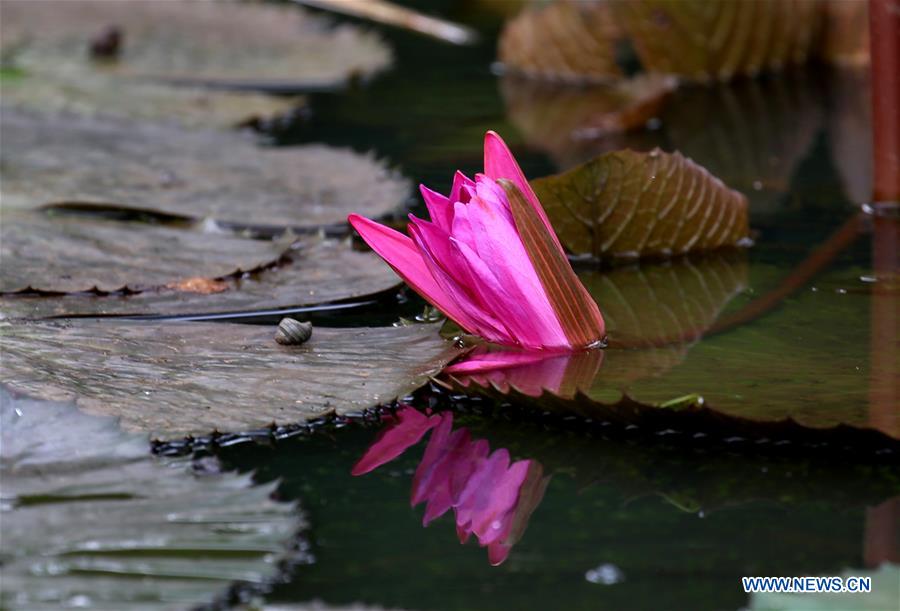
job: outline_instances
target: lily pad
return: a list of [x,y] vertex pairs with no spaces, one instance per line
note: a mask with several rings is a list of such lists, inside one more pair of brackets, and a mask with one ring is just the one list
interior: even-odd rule
[[749,233],[746,196],[730,189],[703,168],[678,153],[669,154],[656,149],[646,154],[629,150],[607,153],[561,174],[533,180],[532,184],[564,246],[575,254],[589,254],[597,258],[631,258],[675,255],[693,251],[740,245],[746,241]]
[[287,555],[287,544],[306,523],[293,505],[271,501],[274,485],[252,486],[252,477],[227,473],[200,475],[191,472],[190,463],[155,460],[150,454],[146,436],[123,433],[112,418],[99,418],[81,413],[73,404],[41,401],[12,395],[0,387],[0,419],[3,425],[0,470],[3,478],[2,537],[3,590],[0,600],[5,608],[36,609],[89,606],[95,609],[182,609],[208,603],[224,595],[232,582],[260,584],[276,577],[277,560]]
[[31,211],[3,211],[0,226],[0,254],[4,262],[0,276],[0,292],[9,293],[30,289],[51,292],[142,290],[147,288],[180,287],[189,279],[213,279],[274,264],[287,247],[279,242],[246,239],[233,236],[133,222],[129,223]]
[[[526,384],[520,383],[512,371],[471,378],[474,383],[508,395],[507,400],[578,413],[589,418],[683,430],[697,423],[725,432],[763,436],[820,434],[824,436],[854,430],[900,440],[897,420],[881,413],[885,406],[870,402],[870,389],[890,382],[893,371],[870,367],[868,319],[871,299],[891,299],[891,294],[822,290],[804,292],[785,301],[780,309],[769,314],[764,323],[751,323],[704,338],[687,348],[686,344],[650,349],[605,349],[599,367],[585,368],[584,356],[573,356],[570,363],[532,364]],[[657,301],[646,308],[661,318],[669,316],[670,302]],[[751,267],[752,287],[756,289],[765,270]],[[835,283],[826,277],[816,282],[823,287]],[[729,307],[741,306],[748,296],[736,300]]]
[[180,323],[158,324],[103,321],[76,321],[63,323],[32,323],[2,327],[5,378],[11,387],[48,399],[76,399],[79,406],[90,413],[119,416],[125,429],[151,432],[156,436],[168,438],[189,434],[208,434],[213,431],[244,432],[278,424],[290,424],[334,414],[357,413],[407,394],[438,373],[457,351],[439,336],[436,325],[416,325],[405,327],[337,329],[316,328],[309,342],[299,346],[281,346],[274,341],[274,327],[209,323]]
[[34,207],[71,202],[121,206],[196,218],[211,218],[236,225],[310,227],[345,222],[348,212],[361,212],[371,216],[382,216],[399,208],[409,193],[409,183],[370,156],[320,145],[276,149],[259,147],[240,134],[205,130],[187,130],[170,125],[53,113],[41,114],[3,107],[0,122],[4,144],[0,157],[3,178],[0,187],[4,207]]
[[820,2],[805,0],[740,2],[696,0],[638,0],[612,3],[616,18],[631,40],[643,66],[647,71],[675,74],[698,81],[728,80],[736,76],[779,70],[794,64],[804,64],[813,52],[817,36],[821,29]]
[[609,3],[601,2],[559,1],[538,7],[528,8],[506,23],[500,37],[498,47],[499,58],[507,69],[529,77],[554,81],[576,83],[607,81],[620,77],[622,73],[616,62],[615,42],[621,35]]
[[[121,76],[138,76],[163,80],[259,88],[292,89],[307,87],[334,87],[353,77],[368,76],[390,65],[391,52],[377,36],[348,25],[333,27],[325,20],[294,6],[247,2],[134,0],[127,2],[76,0],[3,0],[2,11],[3,52],[25,70],[72,76],[96,72]],[[91,57],[90,47],[112,27],[120,32],[119,49],[98,60]]]
[[98,295],[86,294],[52,296],[25,294],[0,297],[0,310],[9,318],[32,318],[98,315],[206,314],[310,306],[360,297],[386,290],[399,284],[398,276],[373,253],[354,251],[348,242],[306,236],[299,240],[277,264],[253,273],[227,277],[215,282],[210,293],[162,287],[133,294]]
[[286,114],[303,105],[303,98],[296,96],[276,96],[246,91],[233,91],[204,88],[176,87],[130,80],[126,81],[103,74],[82,74],[78,78],[25,74],[20,77],[3,82],[3,100],[5,104],[47,112],[65,112],[92,116],[101,115],[174,123],[187,127],[210,127],[229,128]]

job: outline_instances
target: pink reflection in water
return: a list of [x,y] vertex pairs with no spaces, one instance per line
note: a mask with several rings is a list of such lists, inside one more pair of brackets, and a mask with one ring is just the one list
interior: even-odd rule
[[453,418],[451,413],[427,415],[408,407],[400,410],[352,469],[353,475],[362,475],[400,456],[405,450],[419,442],[429,430],[434,429],[413,480],[411,502],[413,506],[424,502],[426,506],[423,521],[424,526],[453,509],[459,541],[463,544],[474,534],[481,546],[487,547],[490,564],[497,566],[506,560],[512,547],[523,535],[531,515],[542,499],[549,477],[543,477],[543,467],[534,460],[511,461],[508,449],[502,448],[491,452],[488,442],[483,439],[472,440],[466,428],[452,429]]

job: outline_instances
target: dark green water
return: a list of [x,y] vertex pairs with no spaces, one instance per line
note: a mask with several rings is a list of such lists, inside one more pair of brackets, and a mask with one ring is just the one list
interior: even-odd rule
[[[461,50],[400,32],[387,32],[398,56],[394,70],[357,91],[312,96],[309,116],[275,134],[279,144],[319,141],[378,153],[415,180],[445,192],[454,170],[479,171],[483,131],[494,129],[506,137],[529,177],[563,169],[602,151],[620,147],[679,149],[749,196],[756,244],[749,252],[711,263],[709,258],[604,272],[582,271],[609,319],[633,317],[640,328],[657,322],[671,299],[697,278],[709,288],[712,319],[732,314],[786,283],[792,288],[757,316],[694,343],[655,354],[651,362],[617,364],[611,381],[596,384],[595,395],[614,401],[623,391],[650,402],[697,392],[736,415],[781,418],[789,414],[814,425],[896,426],[896,352],[896,286],[887,288],[874,264],[870,216],[815,271],[791,284],[788,279],[813,252],[855,218],[868,193],[869,141],[864,89],[859,77],[819,69],[725,87],[684,89],[675,94],[652,129],[595,142],[573,142],[543,118],[560,114],[558,97],[521,91],[491,73],[493,27],[487,20],[485,45]],[[783,451],[776,444],[732,443],[728,431],[708,444],[680,430],[672,440],[666,431],[604,435],[602,427],[518,422],[515,404],[482,413],[456,413],[455,425],[522,460],[536,461],[551,479],[522,539],[501,566],[490,567],[484,548],[458,544],[452,518],[445,516],[423,529],[422,507],[410,508],[412,478],[425,442],[370,474],[354,478],[349,471],[376,436],[377,430],[357,423],[264,447],[246,444],[219,451],[226,467],[255,471],[258,481],[280,480],[280,497],[298,501],[310,522],[308,563],[296,565],[266,598],[273,603],[323,600],[331,604],[361,603],[411,609],[736,609],[762,605],[741,590],[742,575],[834,575],[846,569],[861,571],[900,555],[900,481],[895,458],[844,452],[839,448]],[[390,321],[395,313],[388,301],[377,320]],[[656,300],[629,289],[649,285]],[[448,13],[447,17],[470,20],[472,15]],[[611,290],[623,300],[615,310]]]

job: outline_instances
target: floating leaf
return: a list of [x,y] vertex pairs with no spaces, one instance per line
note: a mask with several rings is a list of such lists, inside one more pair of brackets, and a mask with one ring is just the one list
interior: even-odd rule
[[307,237],[299,240],[277,265],[238,277],[230,276],[218,281],[210,292],[199,291],[189,283],[185,290],[164,287],[132,294],[99,295],[89,294],[55,296],[19,295],[0,297],[0,310],[9,318],[37,318],[53,316],[102,315],[201,314],[266,310],[316,305],[370,295],[397,286],[398,278],[374,253],[354,251],[348,242]]
[[[74,76],[96,72],[124,76],[136,76],[194,83],[281,89],[337,86],[356,76],[369,76],[390,64],[391,52],[378,37],[348,25],[332,28],[326,21],[295,7],[256,3],[213,1],[184,2],[147,0],[119,2],[80,0],[4,0],[2,7],[2,33],[4,55],[10,55],[26,70]],[[92,59],[89,50],[111,28],[118,28],[121,42],[110,58]]]
[[813,45],[820,28],[820,6],[818,0],[757,0],[736,2],[731,0],[637,0],[612,2],[617,20],[630,38],[644,68],[649,71],[680,75],[698,81],[727,80],[740,75],[753,75],[766,71],[777,71],[790,65],[805,63],[813,50]]
[[78,405],[91,413],[120,416],[124,427],[170,438],[182,434],[208,434],[214,430],[236,432],[263,428],[274,424],[290,424],[328,415],[362,411],[410,393],[440,371],[456,351],[439,336],[436,325],[417,325],[399,328],[314,329],[311,339],[301,346],[281,346],[274,341],[274,326],[198,323],[151,324],[104,321],[80,321],[74,322],[9,325],[1,329],[4,347],[4,377],[12,387],[46,399],[77,399]]
[[[688,349],[684,343],[655,349],[605,349],[602,364],[592,382],[581,381],[578,387],[540,384],[531,370],[528,388],[497,385],[486,379],[493,392],[510,392],[507,400],[578,413],[589,418],[680,430],[698,426],[764,437],[785,436],[839,437],[850,428],[889,444],[900,437],[896,419],[880,416],[882,407],[870,402],[870,386],[889,384],[893,370],[871,367],[867,337],[869,310],[889,304],[891,295],[864,291],[854,293],[823,289],[786,300],[780,309],[768,315],[764,324],[748,324],[703,338]],[[647,303],[644,321],[675,315],[703,319],[689,303],[682,308],[669,299]],[[672,399],[697,394],[704,402],[667,408],[659,407]],[[773,273],[759,266],[751,269],[754,289],[759,289],[760,278]],[[828,287],[827,277],[817,280],[818,286]],[[558,367],[551,369],[552,379],[559,379]],[[690,327],[674,321],[670,328]],[[543,389],[554,391],[534,398]],[[871,304],[872,300],[888,300],[883,304]]]
[[[137,290],[176,286],[188,279],[213,279],[274,264],[286,249],[286,244],[141,223],[130,223],[32,211],[3,211],[0,226],[0,254],[4,262],[0,276],[0,292],[7,293],[31,289],[50,292],[60,292]],[[181,290],[193,288],[182,285]]]
[[309,226],[345,222],[348,212],[358,212],[377,217],[398,209],[408,195],[410,185],[369,156],[319,145],[263,150],[238,133],[184,129],[169,125],[56,114],[39,114],[3,107],[0,122],[4,144],[1,155],[3,207],[30,207],[71,202],[122,206],[246,225]]
[[4,608],[30,609],[78,606],[119,610],[193,608],[225,595],[232,581],[259,584],[275,577],[277,560],[287,554],[287,545],[304,523],[293,505],[271,501],[273,485],[253,487],[250,477],[231,474],[193,475],[187,462],[161,461],[152,457],[145,436],[122,433],[112,418],[99,418],[80,413],[72,403],[55,403],[14,396],[0,386],[0,420],[3,426],[0,465],[3,480],[2,537],[3,590],[0,599]]
[[608,3],[562,0],[544,6],[526,9],[506,24],[499,40],[499,59],[509,69],[530,77],[565,82],[586,82],[607,81],[621,76],[621,71],[616,63],[615,42],[620,35]]
[[590,254],[598,258],[620,257],[627,258],[676,255],[692,251],[738,245],[748,238],[747,200],[743,195],[730,189],[704,169],[678,153],[669,154],[656,149],[647,154],[628,150],[604,154],[562,174],[534,180],[532,184],[564,246],[576,254]]
[[[641,128],[652,118],[657,116],[677,84],[674,78],[657,75],[644,75],[610,84],[575,88],[514,77],[505,77],[500,85],[509,119],[523,135],[529,145],[548,152],[558,161],[570,158],[572,149],[577,149],[587,141],[599,138],[605,138]],[[584,160],[579,158],[566,167]]]
[[98,115],[164,122],[171,122],[188,127],[210,127],[229,128],[283,115],[302,105],[303,98],[295,96],[275,96],[251,92],[166,86],[154,83],[127,81],[96,73],[78,75],[77,78],[27,74],[3,84],[3,104],[46,112],[67,112],[92,116]]

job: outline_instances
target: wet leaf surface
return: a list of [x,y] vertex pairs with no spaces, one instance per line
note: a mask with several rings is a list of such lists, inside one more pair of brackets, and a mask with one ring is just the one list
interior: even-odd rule
[[597,258],[633,258],[651,256],[665,256],[738,245],[748,238],[747,198],[729,188],[703,168],[678,153],[668,154],[656,149],[648,153],[640,153],[629,150],[607,153],[561,174],[533,180],[532,184],[564,246],[573,254],[589,254]]
[[645,70],[674,74],[698,81],[727,80],[737,76],[779,70],[791,65],[804,63],[814,51],[814,44],[821,25],[820,4],[814,0],[763,1],[741,2],[694,0],[640,0],[612,3],[616,18],[631,40]]
[[11,387],[45,399],[76,399],[79,406],[90,413],[119,416],[125,429],[151,432],[155,437],[168,438],[190,434],[204,435],[214,431],[243,432],[264,428],[273,424],[286,425],[334,414],[357,413],[407,394],[438,373],[456,352],[432,324],[405,327],[338,329],[314,328],[311,340],[300,346],[281,346],[274,341],[274,327],[215,323],[176,323],[162,324],[101,321],[74,321],[70,322],[7,325],[3,330],[5,378]]
[[166,86],[153,83],[128,82],[103,74],[80,74],[76,77],[33,75],[26,73],[20,77],[3,81],[3,103],[44,112],[67,112],[92,116],[98,115],[173,123],[189,127],[209,127],[230,128],[250,122],[281,116],[303,105],[303,97],[275,96],[251,92]]
[[0,226],[0,254],[4,262],[0,276],[0,292],[14,292],[29,289],[52,292],[60,292],[138,290],[176,285],[188,279],[213,279],[274,264],[288,247],[282,242],[255,240],[185,228],[174,228],[142,223],[129,223],[34,211],[3,210]]
[[[258,88],[301,88],[305,86],[334,87],[355,76],[368,76],[388,66],[392,53],[377,36],[347,25],[331,28],[328,21],[293,6],[219,1],[183,2],[159,2],[152,0],[133,0],[129,2],[4,0],[2,7],[3,51],[26,70],[75,76],[86,72]],[[91,47],[97,45],[112,27],[118,29],[121,43],[104,57],[92,59]]]
[[315,305],[366,296],[397,286],[399,281],[394,272],[372,253],[354,251],[347,242],[309,237],[300,239],[277,265],[251,274],[225,278],[212,293],[164,288],[126,295],[96,295],[90,294],[57,296],[19,295],[0,297],[0,311],[8,318],[37,318],[55,316],[94,315],[178,315],[266,310]]
[[134,609],[181,609],[207,603],[223,595],[231,582],[259,583],[272,579],[277,571],[276,561],[287,554],[287,544],[305,523],[293,504],[272,502],[273,485],[253,486],[251,477],[227,473],[192,473],[189,461],[162,461],[151,457],[145,436],[121,432],[114,419],[84,415],[71,403],[48,402],[17,396],[2,387],[0,391],[2,430],[0,468],[3,478],[2,534],[3,592],[0,598],[5,608],[45,609],[75,606],[127,611]]
[[528,8],[506,23],[498,43],[499,58],[507,69],[532,78],[571,83],[606,81],[620,77],[622,73],[616,62],[615,43],[620,34],[609,4],[605,2],[557,1],[540,7]]
[[316,144],[285,149],[260,148],[242,134],[200,130],[187,130],[170,125],[59,114],[40,114],[3,107],[0,122],[4,144],[1,155],[3,208],[36,206],[73,202],[113,205],[245,225],[308,227],[345,222],[348,213],[355,212],[377,217],[398,209],[409,194],[409,184],[372,157]]
[[[869,308],[878,309],[878,301],[895,299],[889,290],[881,292],[864,287],[852,292],[842,287],[858,283],[859,272],[833,272],[816,280],[817,291],[807,289],[785,299],[780,308],[755,321],[711,335],[692,345],[692,335],[708,326],[730,298],[726,311],[733,312],[751,300],[750,292],[733,297],[743,282],[735,270],[718,266],[691,280],[695,270],[686,269],[684,278],[667,285],[663,268],[650,273],[643,267],[633,280],[627,308],[616,302],[618,287],[609,282],[589,283],[595,295],[609,300],[611,325],[624,335],[620,344],[610,330],[610,347],[597,357],[589,353],[457,379],[453,383],[476,385],[512,402],[576,413],[591,419],[681,430],[694,427],[759,437],[816,435],[839,436],[850,427],[900,438],[897,422],[869,389],[890,386],[891,368],[874,369],[869,366],[868,326]],[[761,263],[750,267],[748,286],[761,291],[778,274]],[[650,348],[626,349],[617,345],[650,345],[669,333],[682,336],[673,344]],[[895,344],[893,360],[900,361]]]

